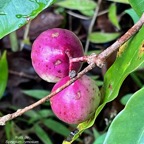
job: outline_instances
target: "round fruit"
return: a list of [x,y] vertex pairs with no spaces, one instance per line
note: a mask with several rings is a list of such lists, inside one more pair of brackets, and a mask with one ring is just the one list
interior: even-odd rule
[[[72,84],[57,94],[51,98],[50,99],[51,106],[53,111],[58,118],[67,123],[72,124],[78,124],[87,120],[92,116],[94,115],[94,113],[100,102],[100,93],[98,88],[93,80],[89,77],[85,75],[79,79],[77,80]],[[53,88],[52,91],[54,91],[56,90],[67,82],[70,78],[67,76],[59,81]]]
[[69,59],[83,56],[84,54],[83,48],[81,43],[77,36],[72,32],[68,30],[59,28],[53,28],[55,29],[50,29],[40,34],[34,42],[32,48],[31,57],[33,66],[38,75],[43,79],[49,82],[56,82],[60,80],[62,78],[69,75],[69,72],[74,71],[77,73],[78,72],[80,68],[82,63],[78,62],[79,63],[74,63],[70,64]]

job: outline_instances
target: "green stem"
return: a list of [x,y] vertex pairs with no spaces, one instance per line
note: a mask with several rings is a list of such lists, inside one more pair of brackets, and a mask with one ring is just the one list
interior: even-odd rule
[[9,34],[10,41],[11,47],[11,48],[13,52],[17,52],[19,49],[17,37],[16,31],[15,31]]

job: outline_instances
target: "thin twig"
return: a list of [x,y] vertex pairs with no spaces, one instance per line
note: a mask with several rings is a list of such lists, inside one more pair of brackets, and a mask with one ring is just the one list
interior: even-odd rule
[[125,42],[133,36],[142,26],[144,22],[144,14],[143,14],[139,21],[126,33],[118,40],[116,42],[101,53],[98,55],[93,55],[89,56],[88,61],[90,63],[85,69],[80,72],[79,72],[77,76],[71,79],[66,83],[55,91],[33,104],[26,107],[22,109],[20,109],[15,112],[11,114],[8,114],[2,117],[0,117],[0,125],[5,125],[6,122],[15,118],[22,115],[23,114],[28,111],[41,104],[45,102],[53,96],[67,87],[82,76],[83,75],[92,69],[97,65],[97,66],[102,67],[104,65],[105,61],[107,58],[109,56],[116,50]]
[[70,15],[80,19],[87,20],[91,19],[89,18],[91,17],[87,17],[80,14],[78,14],[72,11],[68,10],[66,12]]
[[25,28],[24,37],[23,35],[23,40],[20,45],[20,49],[22,50],[24,46],[24,40],[28,39],[28,36],[30,28],[31,20],[30,22],[28,18],[28,23]]
[[102,1],[103,0],[98,0],[98,4],[96,5],[98,5],[95,10],[95,12],[92,19],[88,30],[88,34],[85,47],[85,53],[87,53],[89,45],[89,41],[90,42],[88,38],[89,34],[91,33],[95,22],[98,15],[98,10],[99,12],[100,5]]
[[29,75],[23,72],[18,72],[13,70],[9,70],[9,73],[20,77],[24,77],[30,79],[34,79],[34,80],[38,79],[38,76]]

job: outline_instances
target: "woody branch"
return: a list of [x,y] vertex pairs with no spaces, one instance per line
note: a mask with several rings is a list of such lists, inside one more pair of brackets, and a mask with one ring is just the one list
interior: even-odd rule
[[81,61],[84,62],[84,61],[88,62],[89,65],[83,70],[77,74],[77,76],[71,79],[66,83],[62,86],[58,88],[58,89],[47,96],[41,99],[33,104],[30,105],[22,109],[19,109],[15,112],[11,114],[8,114],[2,117],[0,117],[0,125],[5,125],[6,122],[15,118],[22,115],[23,114],[28,111],[45,102],[53,96],[67,87],[83,75],[92,69],[96,66],[100,67],[100,69],[104,65],[107,58],[123,44],[135,34],[142,26],[144,22],[144,14],[143,14],[138,22],[131,28],[120,38],[114,43],[109,47],[98,55],[93,54],[95,55],[86,56],[78,58],[75,58],[71,59],[71,62],[77,62]]

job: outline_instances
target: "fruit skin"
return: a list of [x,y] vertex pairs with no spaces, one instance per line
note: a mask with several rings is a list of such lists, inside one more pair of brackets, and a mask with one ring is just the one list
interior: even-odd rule
[[[89,77],[85,75],[84,75],[79,79],[77,80],[72,84],[57,94],[51,98],[50,99],[51,107],[56,116],[63,121],[70,124],[78,124],[87,120],[93,115],[100,102],[100,93],[98,88],[96,85],[95,81],[94,81]],[[56,84],[55,85],[52,90],[53,91],[54,91],[64,84],[70,79],[69,77],[65,77]]]
[[[69,58],[67,54],[68,53],[70,57],[74,58],[83,56],[84,54],[83,48],[81,43],[77,36],[72,32],[68,30],[59,28],[53,28],[55,29],[50,29],[40,34],[34,42],[32,46],[32,50],[31,54],[32,64],[35,70],[40,77],[45,80],[49,82],[56,82],[60,80],[60,79],[69,75]],[[82,64],[82,63],[78,62],[80,63],[72,63],[71,67],[70,65],[70,70],[74,70],[77,72],[78,72]]]

